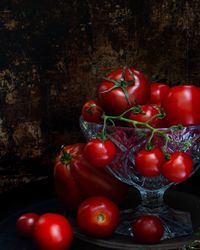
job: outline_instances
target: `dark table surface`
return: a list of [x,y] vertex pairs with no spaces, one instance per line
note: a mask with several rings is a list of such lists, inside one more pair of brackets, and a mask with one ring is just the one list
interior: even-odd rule
[[[139,249],[143,250],[148,249],[148,250],[165,249],[176,249],[181,245],[185,244],[193,239],[193,237],[187,237],[176,240],[176,239],[169,241],[165,241],[155,246],[142,246],[134,243],[130,238],[115,236],[106,240],[87,237],[79,232],[73,215],[69,213],[63,205],[57,199],[53,189],[52,180],[47,180],[24,185],[16,189],[1,195],[0,200],[0,249],[5,250],[16,250],[14,249],[30,250],[35,249],[30,239],[23,239],[18,236],[15,231],[15,223],[17,218],[24,212],[37,212],[40,214],[47,212],[58,212],[66,215],[71,221],[74,227],[75,233],[74,241],[70,250],[82,250],[93,249],[97,250],[108,249]],[[196,203],[199,212],[200,199],[199,188],[193,185],[189,181],[188,183],[179,185],[173,188],[169,193],[172,201],[172,205],[178,202],[177,206],[188,206],[188,210],[191,203],[193,203],[191,209],[194,209],[193,219],[196,229],[200,224],[200,216],[196,214],[197,212],[194,207]],[[192,202],[186,202],[184,201],[189,199]]]

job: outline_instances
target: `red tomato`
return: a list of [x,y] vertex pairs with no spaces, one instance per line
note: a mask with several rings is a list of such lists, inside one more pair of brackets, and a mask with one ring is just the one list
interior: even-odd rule
[[84,149],[84,155],[89,162],[94,166],[99,167],[103,167],[111,163],[115,157],[116,155],[116,147],[113,143],[113,142],[108,139],[104,140],[98,139],[91,139],[86,145]]
[[115,70],[108,74],[106,78],[102,81],[98,87],[97,92],[98,98],[102,107],[107,113],[115,115],[119,115],[132,106],[140,104],[144,104],[148,102],[150,95],[150,85],[142,73],[137,70],[133,68],[126,68],[124,69],[120,68]]
[[31,237],[32,235],[33,230],[36,222],[38,221],[39,217],[40,216],[35,213],[26,213],[19,217],[16,223],[16,229],[18,233],[22,236],[27,237]]
[[151,83],[151,90],[150,103],[153,104],[162,105],[162,103],[164,99],[168,93],[170,88],[169,86],[163,83],[159,83],[155,82],[156,83]]
[[161,170],[162,173],[169,181],[178,183],[183,181],[187,179],[190,175],[192,171],[193,167],[193,163],[191,157],[187,154],[183,152],[175,152],[171,154],[170,159],[171,160],[168,160],[162,165]]
[[160,174],[160,169],[164,161],[164,155],[162,151],[158,148],[153,148],[155,149],[149,150],[143,149],[136,153],[135,158],[135,166],[137,170],[142,176],[151,177],[159,176]]
[[96,100],[91,100],[87,101],[83,106],[82,109],[82,115],[84,120],[88,122],[100,123],[102,119],[101,116],[102,118],[103,111],[102,109]]
[[143,215],[137,218],[133,224],[132,229],[135,240],[140,243],[145,244],[154,244],[160,241],[164,233],[164,228],[163,224],[160,219],[156,216],[147,214],[148,215]]
[[85,144],[80,143],[78,144],[68,145],[63,148],[58,156],[55,161],[54,174],[56,191],[58,196],[68,208],[73,212],[75,212],[81,202],[86,198],[99,195],[108,197],[116,203],[120,203],[124,198],[128,192],[128,188],[125,184],[118,180],[110,174],[103,168],[99,168],[95,167],[88,162],[83,155]]
[[[137,121],[142,122],[146,122],[154,116],[160,113],[160,108],[157,106],[148,104],[146,105],[142,105],[141,108],[141,113],[134,113],[134,111],[129,112],[127,117],[128,119]],[[158,118],[157,118],[150,120],[149,125],[150,125],[156,128],[158,127],[162,127],[162,119]],[[132,127],[133,125],[130,123],[127,124]],[[138,125],[137,127],[143,127],[142,125]]]
[[91,236],[100,237],[107,237],[111,236],[114,232],[119,222],[119,215],[120,215],[118,207],[110,200],[104,197],[98,196],[97,197],[93,197],[86,200],[81,204],[78,210],[77,217],[77,222],[80,229],[81,230],[85,233]]
[[47,214],[42,215],[39,219],[35,225],[33,233],[33,240],[39,249],[44,250],[65,250],[69,248],[70,247],[73,236],[73,232],[72,227],[68,220],[63,216],[59,214],[49,213],[45,213]]
[[166,113],[166,121],[169,126],[174,125],[181,124],[184,126],[195,125],[200,124],[200,114],[199,110],[200,104],[200,88],[197,87],[192,85],[180,85],[182,86],[177,86],[173,87],[170,89],[168,94],[164,100],[163,105],[164,112]]

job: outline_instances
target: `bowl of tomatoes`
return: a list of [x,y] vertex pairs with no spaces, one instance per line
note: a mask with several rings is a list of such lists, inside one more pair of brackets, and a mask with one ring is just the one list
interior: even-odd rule
[[134,235],[131,226],[135,218],[144,214],[157,215],[161,220],[165,229],[162,239],[168,239],[192,234],[192,225],[190,215],[187,211],[176,211],[165,204],[163,197],[167,189],[186,180],[200,168],[200,113],[198,109],[200,105],[200,88],[192,84],[184,84],[170,87],[164,83],[149,83],[143,74],[139,71],[133,68],[126,68],[120,68],[109,73],[97,87],[97,98],[89,101],[85,103],[82,109],[82,115],[80,118],[80,127],[87,141],[84,151],[86,159],[98,168],[104,168],[115,177],[122,182],[127,184],[139,190],[141,197],[141,203],[136,209],[122,212],[121,217],[117,232],[123,235]]

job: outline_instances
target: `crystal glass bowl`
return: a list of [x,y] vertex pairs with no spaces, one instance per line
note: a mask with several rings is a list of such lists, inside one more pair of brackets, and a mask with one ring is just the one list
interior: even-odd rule
[[[176,237],[188,235],[192,233],[192,225],[189,212],[176,211],[165,204],[163,200],[163,196],[165,192],[171,185],[176,184],[171,182],[162,175],[155,177],[143,177],[136,171],[134,161],[134,154],[145,146],[151,133],[149,129],[124,127],[108,126],[107,129],[107,136],[117,147],[117,155],[113,162],[108,166],[105,166],[110,173],[123,182],[132,186],[139,190],[141,197],[141,204],[134,210],[131,209],[126,211],[122,211],[121,218],[121,222],[116,232],[125,235],[132,235],[131,226],[133,221],[137,216],[148,213],[149,214],[153,214],[159,216],[164,223],[165,231],[163,239],[168,239]],[[200,125],[196,126],[185,127],[176,130],[165,128],[160,129],[161,131],[165,131],[170,139],[167,148],[168,152],[171,153],[177,151],[187,152],[193,158],[193,169],[192,174],[194,174],[200,166]],[[96,137],[98,132],[102,130],[102,124],[91,123],[86,122],[80,117],[80,127],[87,141]],[[163,137],[155,134],[153,141],[154,146],[161,148],[165,145],[165,141]]]

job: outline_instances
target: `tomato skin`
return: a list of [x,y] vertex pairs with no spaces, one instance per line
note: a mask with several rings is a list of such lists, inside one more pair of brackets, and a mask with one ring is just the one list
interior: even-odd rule
[[166,121],[168,125],[169,126],[173,125],[182,124],[183,126],[196,125],[200,124],[200,114],[199,110],[200,102],[200,88],[197,87],[193,85],[182,85],[180,86],[175,86],[170,89],[168,93],[168,94],[164,100],[163,105],[164,112],[166,113]]
[[142,176],[149,177],[155,177],[160,175],[161,174],[160,170],[162,165],[164,162],[164,155],[162,151],[158,148],[153,148],[155,149],[149,150],[143,149],[136,153],[135,158],[135,166],[137,170]]
[[79,188],[86,198],[94,196],[102,196],[102,195],[110,199],[114,202],[118,204],[122,201],[128,192],[128,186],[123,183],[112,176],[103,168],[96,167],[89,165],[91,164],[86,165],[81,162],[82,161],[77,160],[75,163],[74,161],[71,171],[76,180],[77,184],[78,184]]
[[187,154],[183,152],[175,152],[173,153],[172,153],[169,160],[168,160],[162,165],[161,170],[162,173],[169,181],[177,183],[185,181],[190,175],[192,171],[193,167],[193,163],[191,157]]
[[63,155],[63,149],[60,153],[56,159],[54,169],[54,175],[56,191],[58,196],[70,211],[75,212],[80,204],[84,199],[92,196],[101,195],[105,196],[117,203],[120,203],[124,198],[128,192],[128,186],[123,183],[112,176],[106,170],[102,168],[98,168],[90,164],[85,158],[83,152],[85,145],[80,143],[78,144],[68,145],[64,147],[64,151],[71,154],[71,158],[68,163],[66,161],[66,164],[61,160]]
[[116,151],[116,147],[113,143],[113,142],[108,139],[104,140],[98,139],[94,138],[96,139],[91,139],[86,145],[84,149],[84,155],[89,162],[93,165],[97,167],[104,167],[112,162],[116,155],[117,149]]
[[164,227],[160,219],[156,216],[147,214],[148,215],[143,215],[137,218],[133,224],[132,228],[135,240],[140,243],[145,244],[154,244],[159,242],[162,237],[164,233]]
[[90,198],[89,198],[81,203],[77,213],[77,222],[80,229],[81,230],[86,234],[91,236],[100,237],[107,237],[111,236],[114,232],[119,222],[119,215],[120,215],[118,207],[110,200],[104,197],[98,196]]
[[160,105],[162,106],[163,101],[168,93],[170,89],[171,88],[167,85],[163,83],[160,83],[155,82],[151,83],[151,88],[150,103],[153,104]]
[[51,213],[46,213],[41,216],[35,225],[33,233],[33,240],[37,247],[41,250],[64,250],[69,249],[70,246],[72,241],[73,235],[73,231],[72,227],[67,218],[59,214]]
[[16,229],[19,234],[24,237],[31,237],[32,235],[35,224],[38,220],[39,219],[39,215],[35,213],[26,213],[22,215],[17,219],[16,225]]
[[101,118],[103,114],[103,110],[100,106],[98,102],[99,101],[94,100],[90,100],[88,101],[83,105],[82,110],[82,116],[85,121],[89,122],[100,123],[102,119],[103,118]]
[[107,79],[108,78],[119,81],[124,85],[124,82],[133,80],[133,78],[129,72],[129,69],[133,73],[135,82],[130,83],[129,85],[125,87],[127,91],[130,102],[128,101],[124,92],[121,87],[113,88],[115,89],[109,90],[115,85],[112,81],[104,80],[99,84],[97,91],[98,100],[105,111],[110,114],[115,115],[119,115],[132,106],[140,104],[144,104],[148,102],[150,94],[150,85],[142,73],[137,70],[133,68],[125,69],[124,72],[124,81],[120,81],[123,75],[123,68],[118,68],[107,75]]
[[[147,105],[141,105],[141,109],[142,113],[136,113],[136,114],[133,112],[132,111],[128,113],[127,117],[128,119],[137,121],[142,122],[146,122],[152,117],[160,113],[160,108],[157,106],[149,104],[145,104]],[[157,118],[156,118],[149,122],[149,126],[150,125],[156,128],[164,126],[163,125],[163,119]],[[128,123],[128,126],[132,127],[133,125],[130,123]],[[143,127],[145,126],[139,125],[136,127]]]
[[[76,210],[81,201],[85,198],[84,197],[81,191],[78,186],[76,181],[71,172],[71,167],[73,163],[82,153],[85,146],[85,144],[81,143],[76,143],[78,144],[69,145],[65,146],[61,151],[56,159],[54,169],[55,188],[58,196],[68,208],[72,211]],[[64,152],[66,152],[73,157],[69,160],[70,161],[65,163],[62,161],[63,153]],[[83,159],[83,163],[85,162]]]

